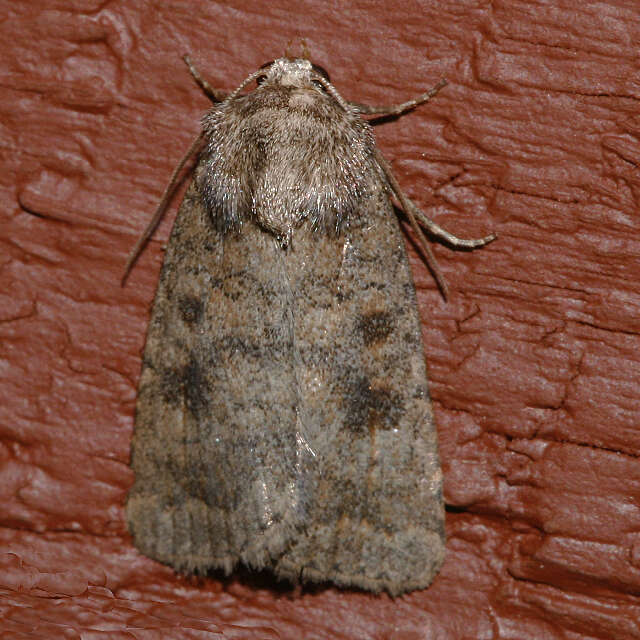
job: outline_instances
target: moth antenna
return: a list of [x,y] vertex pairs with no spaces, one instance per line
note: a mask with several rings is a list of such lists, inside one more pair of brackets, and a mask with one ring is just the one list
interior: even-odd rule
[[327,91],[340,105],[346,112],[351,112],[352,110],[348,103],[342,97],[331,83],[326,79],[319,74],[314,73],[314,79],[321,83]]
[[214,88],[209,83],[202,75],[193,62],[188,54],[184,54],[182,58],[185,63],[186,64],[191,75],[195,81],[208,98],[215,104],[224,101],[228,96],[227,92]]
[[165,211],[166,207],[174,192],[177,184],[179,175],[187,162],[199,149],[204,139],[204,132],[201,132],[191,145],[186,153],[175,168],[168,184],[164,191],[162,198],[150,222],[129,255],[121,281],[121,286],[123,286],[133,265],[139,256],[142,250],[152,235],[161,219]]
[[264,69],[258,69],[258,70],[249,75],[235,90],[226,97],[226,100],[230,100],[234,98],[252,81],[256,79],[256,78],[264,73]]

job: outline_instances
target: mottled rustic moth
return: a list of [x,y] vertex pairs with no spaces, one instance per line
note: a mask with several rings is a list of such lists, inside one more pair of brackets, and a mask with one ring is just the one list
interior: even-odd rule
[[129,259],[127,272],[155,227],[189,155],[198,153],[193,180],[184,197],[167,248],[146,340],[131,457],[136,479],[127,499],[127,521],[136,546],[146,555],[187,573],[203,573],[214,567],[229,573],[240,563],[256,569],[267,568],[290,581],[325,581],[395,595],[431,584],[444,556],[444,510],[436,434],[429,397],[416,298],[401,231],[391,200],[395,196],[412,226],[443,294],[447,292],[421,227],[455,247],[476,248],[494,239],[459,240],[432,222],[405,196],[374,143],[371,127],[361,115],[403,113],[430,99],[445,83],[411,101],[387,108],[347,103],[330,82],[328,74],[305,58],[282,58],[263,65],[230,94],[211,88],[187,59],[192,74],[215,105],[202,120],[202,131],[175,172],[154,218]]

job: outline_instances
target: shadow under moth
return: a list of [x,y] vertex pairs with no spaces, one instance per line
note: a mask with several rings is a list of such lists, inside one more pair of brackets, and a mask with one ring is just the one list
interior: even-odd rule
[[444,513],[436,433],[430,403],[415,291],[392,198],[397,200],[411,224],[424,255],[444,295],[446,290],[421,227],[453,247],[476,248],[494,239],[459,240],[432,222],[405,196],[377,147],[365,115],[398,115],[428,100],[445,82],[415,99],[396,106],[374,107],[346,102],[332,85],[326,72],[306,59],[281,58],[262,66],[229,95],[211,87],[187,59],[192,75],[215,104],[202,120],[202,131],[175,172],[153,220],[130,256],[127,272],[157,224],[189,156],[198,154],[193,178],[179,210],[167,248],[148,331],[138,395],[131,464],[136,476],[125,507],[129,529],[139,551],[182,572],[202,574],[215,567],[230,573],[239,562],[291,581],[324,581],[395,595],[430,585],[444,557]]

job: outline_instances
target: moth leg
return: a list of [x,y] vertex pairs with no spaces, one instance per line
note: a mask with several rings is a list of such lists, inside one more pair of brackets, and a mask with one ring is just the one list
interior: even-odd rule
[[488,244],[498,237],[494,232],[481,238],[460,238],[442,228],[424,214],[424,212],[420,209],[408,197],[406,200],[413,213],[423,227],[428,230],[431,234],[440,239],[452,248],[467,249],[473,249],[482,247]]
[[448,288],[439,268],[426,238],[415,217],[409,201],[402,191],[389,165],[378,150],[376,148],[375,155],[376,159],[387,180],[388,185],[397,198],[410,221],[411,225],[417,236],[419,245],[428,267],[432,273],[441,292],[446,301],[448,297]]
[[121,286],[123,286],[132,267],[160,221],[170,200],[174,194],[176,188],[179,182],[181,171],[192,156],[198,152],[204,141],[204,134],[200,133],[173,171],[169,183],[165,189],[160,202],[151,220],[129,255],[121,280]]
[[406,102],[394,105],[385,105],[375,106],[351,102],[349,104],[353,107],[357,108],[362,115],[399,115],[416,107],[428,101],[440,91],[447,83],[446,79],[442,78],[433,88],[417,97]]
[[453,247],[471,249],[483,246],[494,240],[497,236],[492,234],[479,239],[462,239],[446,231],[432,221],[405,195],[391,170],[389,165],[377,149],[375,157],[387,180],[389,186],[399,201],[413,228],[418,238],[419,244],[428,267],[432,273],[445,300],[448,296],[448,289],[426,238],[420,225],[434,235]]
[[189,55],[185,53],[183,60],[187,66],[193,78],[205,94],[212,102],[216,103],[224,101],[229,94],[227,92],[213,88],[194,65]]

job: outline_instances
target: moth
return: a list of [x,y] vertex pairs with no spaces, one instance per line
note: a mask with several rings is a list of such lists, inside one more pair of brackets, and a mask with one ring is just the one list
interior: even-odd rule
[[197,162],[168,243],[147,335],[137,402],[131,464],[136,477],[126,504],[126,519],[135,544],[142,553],[182,572],[202,574],[215,567],[229,573],[240,563],[292,581],[325,582],[395,595],[428,586],[441,566],[445,545],[442,478],[425,366],[416,296],[393,198],[399,203],[444,294],[446,289],[421,228],[455,247],[474,248],[488,244],[495,236],[463,241],[439,227],[405,196],[377,147],[365,115],[398,115],[428,101],[445,83],[404,104],[376,108],[347,102],[330,83],[328,73],[305,58],[281,58],[261,66],[228,95],[210,86],[187,58],[192,75],[215,104],[202,120],[202,131],[174,175],[153,220],[133,251],[127,271],[154,229],[188,157],[197,153]]

